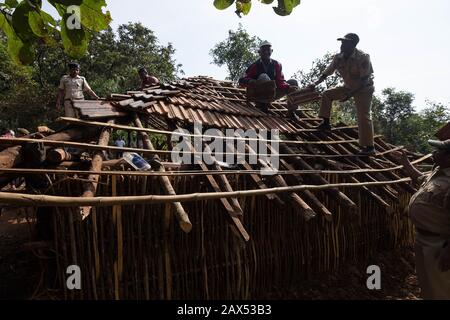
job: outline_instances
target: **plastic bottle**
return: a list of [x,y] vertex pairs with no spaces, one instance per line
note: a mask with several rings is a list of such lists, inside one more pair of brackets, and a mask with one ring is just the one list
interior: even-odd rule
[[123,159],[128,163],[134,168],[139,171],[144,171],[151,170],[151,165],[137,153],[129,153],[127,152],[123,154]]

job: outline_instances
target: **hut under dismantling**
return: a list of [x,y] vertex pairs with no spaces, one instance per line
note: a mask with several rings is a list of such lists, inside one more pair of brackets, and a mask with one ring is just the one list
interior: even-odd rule
[[[237,88],[230,82],[203,77],[196,77],[122,94],[113,94],[103,101],[73,101],[81,119],[61,118],[68,126],[56,133],[13,139],[0,139],[0,186],[5,186],[12,178],[25,177],[27,189],[19,193],[0,191],[0,203],[36,207],[41,237],[47,241],[38,248],[52,254],[46,268],[48,282],[42,286],[60,290],[64,299],[246,299],[263,297],[275,287],[281,288],[318,274],[335,272],[346,262],[366,260],[375,253],[412,244],[413,230],[404,209],[415,189],[391,154],[400,148],[385,142],[379,135],[375,138],[378,155],[369,157],[356,155],[358,148],[358,128],[341,124],[328,133],[313,129],[319,122],[311,109],[298,108],[296,120],[287,117],[286,101],[273,102],[267,115],[246,99],[245,90]],[[271,170],[273,165],[252,143],[256,140],[235,134],[222,154],[210,149],[207,143],[211,137],[198,130],[195,124],[201,124],[203,129],[218,128],[223,135],[226,129],[279,129],[281,140],[271,134],[266,140],[257,135],[256,142],[269,142],[268,154],[279,158],[279,170],[268,176],[261,169]],[[203,147],[201,153],[214,161],[182,164],[171,161],[178,144],[171,141],[172,131],[178,128],[189,129],[183,137],[198,138]],[[127,151],[140,153],[152,166],[152,171],[136,171],[121,159],[105,159],[106,152],[114,154]],[[137,134],[140,147],[110,147],[111,134],[117,130]],[[82,290],[68,290],[66,286],[67,268],[76,264],[82,269]],[[231,167],[215,159],[224,154],[239,157],[236,141],[243,143],[245,153],[242,163]],[[430,157],[408,153],[417,165]],[[303,96],[303,102],[318,100],[317,94]],[[194,156],[199,150],[188,142]],[[250,161],[250,154],[258,160]]]

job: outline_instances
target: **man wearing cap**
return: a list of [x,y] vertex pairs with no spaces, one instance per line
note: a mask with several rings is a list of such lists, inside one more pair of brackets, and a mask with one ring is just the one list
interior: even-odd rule
[[145,67],[140,67],[138,70],[138,72],[141,82],[140,90],[142,90],[147,87],[158,85],[160,84],[160,83],[159,79],[153,76],[149,75],[149,74]]
[[311,87],[317,86],[337,70],[344,82],[344,86],[334,88],[327,90],[323,93],[319,115],[323,120],[317,129],[327,131],[331,130],[330,121],[330,115],[333,101],[337,100],[344,102],[353,97],[356,105],[357,113],[359,136],[359,141],[361,148],[360,154],[367,155],[374,155],[376,152],[374,146],[374,141],[373,124],[371,114],[371,106],[374,92],[373,69],[369,55],[356,48],[359,41],[359,36],[353,33],[349,33],[345,37],[337,39],[341,42],[341,52],[337,54],[318,80]]
[[299,87],[297,81],[293,79],[286,81],[282,71],[282,64],[271,58],[273,51],[271,43],[265,41],[261,43],[259,53],[260,59],[255,62],[247,68],[245,75],[239,79],[239,83],[242,87],[246,87],[250,84],[256,82],[275,81],[277,89],[277,98],[280,98]]
[[416,169],[409,161],[405,152],[397,157],[407,173],[416,184],[421,184],[418,192],[411,198],[409,206],[409,215],[416,229],[415,255],[417,276],[422,290],[423,299],[450,299],[450,140],[442,141],[429,140],[429,143],[436,148],[433,157],[435,165],[432,174],[426,175]]
[[99,98],[96,94],[91,88],[84,77],[80,76],[80,68],[79,64],[75,63],[69,63],[69,75],[66,75],[61,78],[56,104],[57,109],[60,110],[61,108],[61,101],[64,97],[64,109],[66,117],[77,117],[76,111],[74,109],[72,104],[72,100],[84,100],[84,96],[83,92],[87,92],[92,98],[98,100]]

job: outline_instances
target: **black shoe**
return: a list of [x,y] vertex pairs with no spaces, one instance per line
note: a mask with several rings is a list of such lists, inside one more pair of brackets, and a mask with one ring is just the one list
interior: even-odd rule
[[325,131],[331,131],[331,125],[329,123],[323,122],[315,128],[318,130]]
[[373,146],[369,146],[367,147],[363,147],[358,153],[358,155],[371,156],[375,155],[376,154],[376,150]]

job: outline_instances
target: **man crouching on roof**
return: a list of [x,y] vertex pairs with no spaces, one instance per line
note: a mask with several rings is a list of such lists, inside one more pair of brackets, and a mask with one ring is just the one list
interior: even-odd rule
[[[247,68],[245,75],[239,79],[239,84],[243,87],[247,87],[251,84],[260,83],[271,81],[276,81],[276,100],[291,92],[296,90],[298,86],[297,81],[293,79],[286,81],[282,70],[282,65],[277,61],[271,58],[272,53],[273,51],[271,43],[265,41],[260,45],[259,54],[261,58]],[[267,113],[269,105],[268,103],[257,103],[257,107]]]

